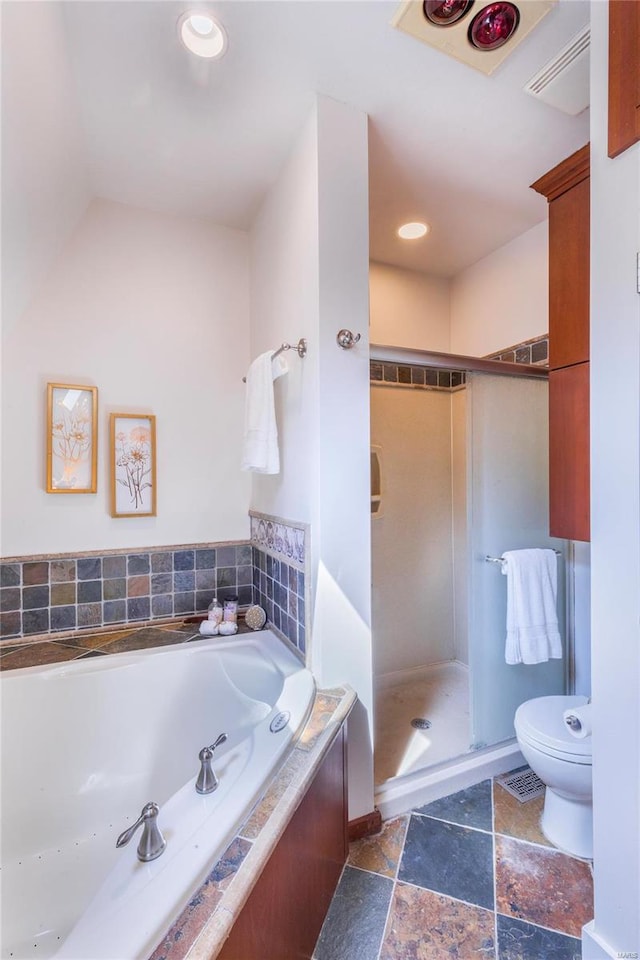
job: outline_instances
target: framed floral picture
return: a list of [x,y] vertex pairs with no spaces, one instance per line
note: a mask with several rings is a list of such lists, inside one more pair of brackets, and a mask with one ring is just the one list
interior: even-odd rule
[[97,388],[78,385],[47,383],[47,424],[46,493],[97,493]]
[[156,516],[156,447],[155,416],[118,413],[110,414],[111,490],[111,517]]

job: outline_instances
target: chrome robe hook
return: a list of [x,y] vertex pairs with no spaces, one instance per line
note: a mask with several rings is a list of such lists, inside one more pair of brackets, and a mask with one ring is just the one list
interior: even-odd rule
[[353,334],[350,330],[342,328],[338,333],[336,337],[336,340],[339,346],[344,349],[350,349],[361,340],[361,334]]

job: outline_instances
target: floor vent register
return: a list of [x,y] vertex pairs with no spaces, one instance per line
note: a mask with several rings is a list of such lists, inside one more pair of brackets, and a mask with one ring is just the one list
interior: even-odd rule
[[500,784],[506,791],[522,803],[526,802],[540,796],[544,795],[545,785],[540,779],[534,771],[528,768],[516,772],[495,777],[496,782]]

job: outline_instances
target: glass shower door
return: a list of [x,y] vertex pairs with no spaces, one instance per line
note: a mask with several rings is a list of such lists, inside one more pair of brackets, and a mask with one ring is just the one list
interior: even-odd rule
[[[472,749],[479,749],[514,737],[513,717],[518,704],[534,697],[565,692],[566,631],[565,626],[565,574],[566,542],[548,537],[548,386],[547,381],[469,372],[467,376],[467,498],[469,545],[469,637]],[[504,551],[531,547],[550,547],[562,552],[558,560],[558,616],[563,643],[564,659],[533,665],[508,665],[505,661],[507,578],[501,574],[500,564],[485,561],[486,556],[499,557]]]

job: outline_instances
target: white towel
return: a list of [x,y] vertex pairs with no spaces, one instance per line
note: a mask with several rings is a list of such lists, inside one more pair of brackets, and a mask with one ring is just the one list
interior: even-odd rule
[[245,430],[241,470],[267,474],[278,474],[280,469],[277,426],[275,408],[273,382],[288,371],[284,356],[273,357],[274,351],[268,351],[255,359],[248,370],[246,381]]
[[502,553],[502,571],[507,577],[507,629],[505,659],[508,664],[534,664],[563,657],[556,608],[557,574],[557,559],[554,549],[525,549]]

